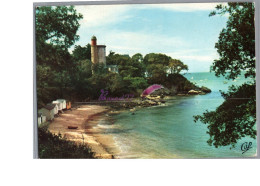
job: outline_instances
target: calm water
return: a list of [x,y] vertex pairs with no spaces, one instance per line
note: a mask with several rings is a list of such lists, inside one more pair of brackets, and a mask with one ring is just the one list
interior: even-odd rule
[[[185,75],[186,78],[200,86],[205,86],[211,89],[212,93],[205,95],[198,95],[186,97],[176,97],[168,101],[166,105],[147,108],[142,108],[136,111],[134,116],[129,112],[124,112],[120,114],[111,116],[109,122],[106,120],[102,120],[99,125],[103,128],[105,128],[107,133],[111,133],[122,152],[116,155],[120,158],[206,158],[229,157],[248,157],[253,156],[256,152],[256,140],[249,138],[245,138],[239,141],[236,148],[230,150],[229,147],[216,148],[207,144],[209,137],[206,133],[207,129],[206,125],[199,122],[195,124],[193,120],[194,115],[202,114],[206,110],[214,110],[224,101],[218,90],[222,90],[226,91],[231,84],[240,85],[246,80],[241,76],[234,81],[226,80],[222,77],[218,78],[212,73],[191,73]],[[253,148],[242,155],[241,144],[249,141],[253,143]]]

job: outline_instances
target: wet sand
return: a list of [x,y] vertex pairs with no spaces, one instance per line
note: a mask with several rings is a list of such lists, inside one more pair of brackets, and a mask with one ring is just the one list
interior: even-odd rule
[[[114,158],[113,154],[118,153],[119,149],[116,146],[112,136],[103,132],[103,130],[97,126],[99,121],[104,115],[104,114],[109,112],[110,108],[106,106],[94,105],[81,105],[80,107],[65,111],[53,120],[50,124],[48,128],[49,131],[54,134],[60,134],[68,140],[73,141],[79,144],[85,144],[91,148],[92,152],[94,152],[94,157],[104,159],[110,159]],[[68,129],[68,126],[79,127],[76,129]]]

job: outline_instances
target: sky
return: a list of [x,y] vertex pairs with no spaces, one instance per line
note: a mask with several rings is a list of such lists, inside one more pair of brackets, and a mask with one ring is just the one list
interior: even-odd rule
[[[110,51],[120,54],[128,54],[131,56],[139,52],[144,56],[149,53],[163,53],[175,59],[179,59],[189,66],[189,72],[208,72],[213,61],[219,57],[215,48],[215,44],[218,40],[219,32],[225,27],[228,16],[217,16],[209,17],[209,13],[213,10],[217,4],[213,3],[184,3],[182,4],[159,4],[119,5],[87,5],[75,6],[78,12],[82,14],[83,18],[80,22],[80,27],[78,31],[80,39],[74,44],[84,46],[90,43],[92,35],[97,36],[97,43],[106,45],[106,54],[108,55]],[[74,46],[70,49],[73,50]]]

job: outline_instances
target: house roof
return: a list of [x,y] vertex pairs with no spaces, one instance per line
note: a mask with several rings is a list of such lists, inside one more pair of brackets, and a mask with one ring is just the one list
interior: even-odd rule
[[44,108],[50,110],[51,110],[56,106],[52,104],[53,105],[45,105]]
[[106,45],[97,45],[97,47],[106,47]]
[[48,103],[47,105],[54,106],[55,108],[58,103]]
[[60,102],[56,100],[51,102],[54,104],[60,104]]
[[61,103],[66,102],[66,100],[64,99],[57,99],[56,101],[60,102]]

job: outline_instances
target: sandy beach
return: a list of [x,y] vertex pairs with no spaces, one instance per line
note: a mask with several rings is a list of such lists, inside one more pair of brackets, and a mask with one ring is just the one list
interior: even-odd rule
[[[60,134],[68,140],[73,141],[77,143],[83,143],[90,147],[94,153],[94,157],[104,159],[110,159],[114,158],[113,154],[119,151],[115,144],[112,136],[108,134],[104,134],[101,129],[97,126],[99,120],[104,116],[104,114],[110,111],[110,107],[97,105],[81,105],[76,108],[72,108],[72,110],[67,110],[62,113],[51,122],[48,128],[49,131],[54,134]],[[79,127],[76,129],[68,129],[68,126]]]

